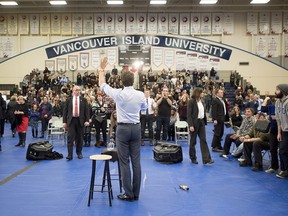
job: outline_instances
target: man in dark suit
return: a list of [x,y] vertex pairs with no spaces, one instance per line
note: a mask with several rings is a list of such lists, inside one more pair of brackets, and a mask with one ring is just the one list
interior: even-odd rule
[[63,113],[63,120],[64,126],[68,131],[68,141],[67,145],[68,149],[68,156],[65,158],[68,160],[72,160],[73,158],[73,144],[75,140],[76,149],[76,153],[79,159],[83,158],[82,152],[83,136],[83,127],[89,125],[89,119],[90,113],[88,105],[86,99],[80,96],[80,87],[78,86],[74,86],[73,88],[72,97],[68,98],[64,106]]
[[229,121],[229,115],[226,102],[223,98],[223,90],[219,89],[216,90],[216,95],[212,100],[212,118],[214,125],[214,134],[211,146],[212,146],[212,151],[217,152],[222,152],[221,139],[224,133],[224,123],[225,121]]

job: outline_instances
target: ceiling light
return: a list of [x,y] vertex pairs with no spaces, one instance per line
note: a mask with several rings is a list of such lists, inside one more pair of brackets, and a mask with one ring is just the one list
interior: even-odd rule
[[200,3],[201,4],[216,4],[218,0],[201,0]]
[[269,2],[271,0],[253,0],[249,3],[252,4],[265,4]]
[[48,2],[52,5],[67,5],[67,2],[65,1],[50,1]]
[[5,6],[18,5],[18,3],[14,1],[3,1],[1,2],[0,3],[1,5]]
[[112,4],[116,5],[123,4],[123,1],[117,0],[108,0],[107,3],[108,4]]
[[167,2],[167,0],[150,0],[150,4],[166,4]]

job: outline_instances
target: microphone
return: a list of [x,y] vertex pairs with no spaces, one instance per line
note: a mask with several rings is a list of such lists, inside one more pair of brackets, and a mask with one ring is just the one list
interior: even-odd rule
[[187,185],[181,184],[178,186],[183,190],[188,191],[189,189],[189,187]]

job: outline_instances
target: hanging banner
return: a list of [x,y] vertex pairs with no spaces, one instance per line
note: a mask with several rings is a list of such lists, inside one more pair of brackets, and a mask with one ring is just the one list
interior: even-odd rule
[[198,70],[202,71],[209,70],[209,65],[210,67],[209,60],[209,56],[205,55],[198,55]]
[[269,34],[270,30],[270,13],[268,12],[260,12],[259,15],[259,33],[262,34]]
[[194,34],[198,35],[200,34],[201,24],[200,17],[200,13],[191,13],[191,34],[194,35]]
[[51,34],[50,33],[50,14],[40,14],[40,34],[45,35]]
[[258,13],[247,13],[247,34],[252,35],[257,35],[258,33]]
[[14,56],[17,52],[16,47],[17,41],[16,37],[8,37],[2,36],[4,37],[0,37],[0,58],[8,58]]
[[212,34],[222,34],[223,30],[222,23],[223,22],[222,15],[223,17],[222,13],[213,13],[212,16]]
[[115,48],[109,48],[107,51],[107,56],[109,64],[109,65],[114,66],[112,65],[117,65],[117,49]]
[[71,14],[62,14],[61,29],[61,34],[64,35],[71,35],[72,31],[72,25],[71,18]]
[[283,17],[283,32],[288,33],[288,12],[284,12]]
[[171,68],[174,64],[175,57],[174,54],[174,50],[167,50],[167,48],[164,52],[164,64],[169,68]]
[[97,69],[100,65],[100,59],[101,59],[100,55],[100,51],[98,50],[94,51],[92,51],[91,54],[91,65],[92,67]]
[[7,34],[7,19],[6,15],[0,15],[0,34]]
[[176,51],[176,71],[182,71],[186,69],[186,51]]
[[220,68],[219,67],[220,63],[220,59],[216,58],[210,58],[209,61],[210,65],[209,66],[210,70],[213,66],[214,70],[218,71]]
[[152,57],[153,64],[157,67],[159,67],[163,62],[163,49],[161,48],[153,48],[152,51],[153,59]]
[[72,17],[72,34],[77,35],[82,35],[83,24],[82,19],[82,14],[73,14]]
[[61,33],[61,15],[59,14],[55,14],[51,15],[51,34],[54,35],[60,35]]
[[179,29],[180,35],[190,35],[190,14],[188,13],[180,13],[180,19],[179,17],[180,25]]
[[80,64],[81,68],[86,69],[89,65],[89,53],[80,53]]
[[142,34],[146,33],[147,29],[146,28],[147,22],[146,13],[137,13],[137,34]]
[[83,14],[83,34],[86,35],[92,35],[94,32],[93,14]]
[[191,53],[187,54],[187,69],[191,71],[197,70],[198,66],[198,54],[196,53]]
[[137,29],[137,22],[136,13],[126,13],[126,32],[127,34],[131,34],[136,33]]
[[105,15],[105,33],[108,34],[114,34],[115,30],[115,26],[114,15],[113,13],[108,13],[106,14]]
[[201,18],[200,31],[202,35],[210,35],[211,33],[211,13],[201,13],[200,16]]
[[280,36],[278,35],[274,35],[272,36],[267,36],[267,42],[268,46],[267,44],[268,53],[267,57],[270,58],[275,57],[279,57],[280,49]]
[[116,13],[115,16],[115,34],[124,34],[125,32],[125,13]]
[[14,35],[18,34],[18,19],[16,14],[12,14],[14,15],[8,15],[8,21],[7,19],[8,23],[7,23],[8,25],[8,34],[10,35]]
[[256,36],[255,39],[255,54],[261,57],[267,57],[268,53],[267,45],[267,41],[266,36]]
[[222,17],[223,17],[222,28],[223,26],[223,34],[228,35],[234,34],[234,13],[224,13]]
[[147,29],[147,33],[150,34],[157,34],[158,30],[158,24],[157,26],[158,22],[157,13],[148,13],[147,23],[148,21]]
[[19,34],[21,35],[25,35],[29,34],[29,19],[28,15],[22,14],[24,15],[19,15]]
[[57,64],[57,72],[61,73],[62,74],[66,72],[66,59],[62,58],[60,58],[56,60]]
[[39,30],[40,26],[39,28],[40,25],[40,21],[39,14],[33,14],[31,15],[30,16],[30,34],[35,35],[37,34],[38,36],[40,29]]
[[74,71],[78,69],[78,56],[76,55],[68,55],[68,68],[70,71]]
[[168,14],[158,14],[158,34],[168,34]]
[[271,15],[271,33],[274,34],[281,34],[282,32],[282,12],[272,12]]
[[[98,13],[100,14],[94,14],[94,34],[104,34],[105,32],[105,25],[106,23],[105,18],[103,13]],[[108,20],[110,21],[111,23],[113,19],[114,18],[112,18]]]
[[169,22],[168,33],[170,34],[174,34],[178,35],[179,33],[179,14],[177,13],[170,13],[169,16]]

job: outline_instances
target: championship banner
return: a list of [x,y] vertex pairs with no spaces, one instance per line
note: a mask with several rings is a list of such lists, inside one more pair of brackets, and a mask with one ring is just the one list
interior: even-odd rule
[[170,13],[169,16],[169,22],[168,33],[170,34],[174,34],[178,35],[179,33],[179,14],[177,13]]
[[34,14],[30,15],[30,34],[34,35],[38,35],[39,33],[40,27],[39,27],[40,25],[39,14]]
[[59,14],[52,14],[51,17],[51,34],[54,35],[60,35],[61,33],[61,15]]
[[210,58],[209,61],[210,65],[209,68],[213,68],[212,67],[217,71],[221,68],[219,68],[220,63],[220,59],[216,58]]
[[41,14],[40,17],[40,34],[45,35],[51,34],[50,33],[50,14]]
[[223,26],[223,34],[228,35],[234,34],[234,13],[224,13],[222,17],[223,17],[222,28]]
[[136,33],[137,29],[137,22],[136,13],[127,13],[126,16],[126,32],[127,34],[131,34]]
[[201,13],[200,16],[201,18],[200,21],[201,19],[200,23],[201,21],[200,27],[200,31],[202,35],[210,35],[211,33],[211,13]]
[[164,64],[169,68],[171,68],[174,64],[175,55],[174,54],[174,50],[167,50],[167,48],[164,52]]
[[114,14],[112,13],[109,13],[105,14],[105,33],[108,34],[114,34],[115,30]]
[[16,14],[11,14],[13,15],[8,15],[8,21],[7,19],[8,23],[7,21],[8,27],[7,25],[8,29],[8,34],[11,35],[17,35],[18,33],[18,19]]
[[137,13],[137,34],[139,34],[146,33],[147,29],[146,30],[147,20],[146,13]]
[[275,57],[279,57],[280,49],[280,36],[278,35],[274,35],[272,36],[267,36],[267,42],[268,46],[267,44],[268,53],[267,57],[270,58]]
[[17,39],[14,35],[14,37],[8,37],[2,36],[4,37],[0,37],[0,58],[8,57],[12,57],[12,56],[16,55],[17,51],[16,49]]
[[281,34],[282,32],[282,12],[272,12],[271,15],[271,33],[274,34]]
[[157,17],[157,13],[148,13],[147,24],[148,22],[147,29],[147,33],[150,34],[157,34],[158,30],[158,24],[157,26],[158,21]]
[[[94,14],[94,34],[104,34],[105,32],[105,17],[103,13],[98,13],[100,14]],[[111,22],[114,19],[112,18],[108,20]]]
[[198,57],[197,53],[191,53],[187,54],[187,69],[191,71],[197,70],[198,66]]
[[284,56],[286,58],[288,58],[288,34],[285,34],[284,37],[284,53],[285,51]]
[[62,58],[60,58],[56,60],[57,64],[57,72],[61,73],[62,74],[66,72],[66,59]]
[[0,15],[0,34],[7,34],[7,19],[6,15]]
[[186,51],[176,51],[176,71],[182,71],[186,69]]
[[112,66],[117,64],[117,51],[119,51],[115,48],[109,48],[107,51],[107,56],[109,65]]
[[83,14],[83,34],[86,35],[92,35],[94,33],[94,29],[93,14]]
[[288,33],[288,12],[284,12],[283,17],[283,32]]
[[62,14],[61,27],[61,34],[64,35],[71,35],[72,31],[71,15],[72,14]]
[[116,13],[115,16],[115,34],[124,34],[125,32],[125,13]]
[[256,36],[255,39],[255,54],[261,57],[262,57],[266,58],[268,54],[267,43],[267,39],[266,41],[267,36]]
[[19,33],[20,35],[24,35],[29,34],[29,19],[28,15],[22,14],[23,15],[19,15]]
[[78,69],[78,56],[76,55],[68,55],[68,68],[70,71],[74,71]]
[[247,13],[247,31],[246,29],[247,34],[252,35],[257,35],[258,33],[258,13]]
[[152,51],[153,59],[152,57],[153,64],[157,67],[159,67],[163,62],[163,49],[161,48],[153,48]]
[[168,14],[158,14],[158,34],[168,34]]
[[94,51],[92,51],[91,54],[91,66],[96,69],[100,66],[100,62],[101,58],[100,55],[100,51],[98,50]]
[[47,67],[49,71],[54,72],[55,72],[55,61],[53,60],[45,60],[45,67]]
[[89,53],[80,53],[80,64],[81,68],[86,69],[89,65]]
[[259,33],[262,34],[269,34],[270,30],[270,13],[268,12],[260,12],[259,15]]
[[188,13],[180,13],[180,17],[179,20],[180,18],[179,22],[180,20],[180,25],[179,29],[180,35],[190,35],[190,14]]
[[210,67],[209,60],[209,56],[205,55],[199,55],[198,58],[198,70],[202,71],[209,70],[209,65]]
[[75,35],[82,35],[83,31],[82,33],[83,25],[82,18],[82,14],[73,14],[72,17],[72,34]]
[[223,17],[222,13],[213,13],[212,16],[212,34],[222,34],[223,30],[222,24],[223,20],[222,17]]
[[201,23],[200,20],[200,13],[191,13],[191,33],[192,35],[196,34],[196,35],[200,34]]

